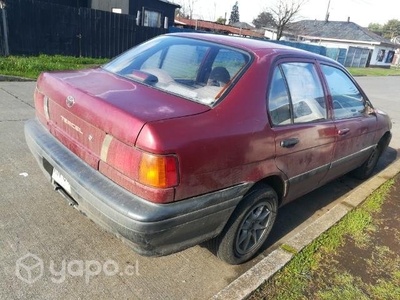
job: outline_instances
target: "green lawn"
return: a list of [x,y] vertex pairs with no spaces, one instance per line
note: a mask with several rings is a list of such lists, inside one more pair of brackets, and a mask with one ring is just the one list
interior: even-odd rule
[[383,68],[348,68],[349,72],[354,76],[389,76],[400,75],[400,68],[393,67],[389,69]]
[[32,56],[28,57],[24,56],[18,56],[0,57],[0,75],[10,75],[36,79],[42,71],[67,70],[83,69],[103,64],[109,60],[107,59],[99,59],[70,57],[58,55],[53,56],[43,55],[38,56]]

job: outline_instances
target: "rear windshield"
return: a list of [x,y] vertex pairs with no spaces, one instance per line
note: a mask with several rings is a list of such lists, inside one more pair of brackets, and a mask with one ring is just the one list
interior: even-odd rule
[[161,36],[131,49],[104,66],[105,70],[154,87],[161,90],[207,105],[211,105],[223,95],[244,69],[250,60],[250,56],[246,52],[216,44],[188,38],[169,36]]

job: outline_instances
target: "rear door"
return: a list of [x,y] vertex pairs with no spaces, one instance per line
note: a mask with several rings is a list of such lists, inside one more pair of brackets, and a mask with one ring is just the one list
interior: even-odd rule
[[327,173],[332,159],[335,139],[335,126],[328,114],[324,90],[314,61],[302,61],[285,61],[277,65],[274,70],[268,98],[268,107],[271,125],[275,135],[276,165],[287,177],[288,188],[285,203],[316,188]]
[[326,64],[321,64],[321,70],[325,77],[332,100],[333,108],[333,114],[337,137],[337,141],[333,155],[332,164],[328,174],[324,181],[327,182],[348,172],[361,165],[368,157],[375,146],[377,122],[377,117],[373,114],[369,114],[372,108],[365,96],[348,75],[340,69]]

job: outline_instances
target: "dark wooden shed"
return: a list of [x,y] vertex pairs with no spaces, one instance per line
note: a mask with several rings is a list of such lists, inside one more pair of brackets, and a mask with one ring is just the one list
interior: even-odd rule
[[161,27],[167,28],[174,25],[175,10],[181,6],[168,1],[158,0],[39,0],[42,2],[46,2],[50,3],[75,7],[82,7],[105,11],[123,14],[128,14],[137,17],[137,25],[141,26],[163,28]]

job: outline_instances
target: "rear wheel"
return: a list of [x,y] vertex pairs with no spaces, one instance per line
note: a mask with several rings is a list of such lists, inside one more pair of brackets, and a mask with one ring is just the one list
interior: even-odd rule
[[264,243],[271,230],[276,218],[278,206],[278,198],[276,192],[270,187],[266,185],[258,185],[245,197],[235,210],[221,234],[216,239],[216,254],[221,260],[234,265],[244,263],[253,257]]

